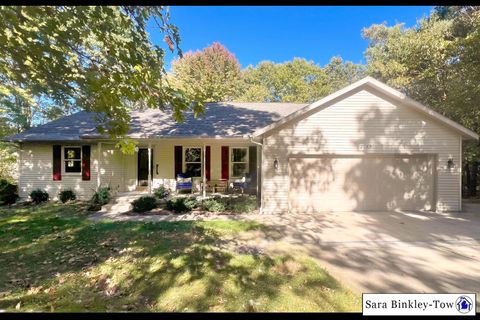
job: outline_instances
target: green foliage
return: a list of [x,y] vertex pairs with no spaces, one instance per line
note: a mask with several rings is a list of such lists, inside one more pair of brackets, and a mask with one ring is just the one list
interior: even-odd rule
[[6,205],[15,203],[18,198],[18,190],[17,185],[13,184],[8,181],[4,179],[0,179],[0,204]]
[[196,197],[192,196],[193,197],[189,197],[185,198],[185,206],[190,210],[197,208],[199,206],[199,202],[197,201]]
[[202,201],[202,209],[211,212],[222,212],[245,213],[249,213],[257,209],[257,200],[256,196],[243,195],[236,197],[216,197]]
[[39,189],[35,189],[37,190],[33,190],[30,194],[30,197],[33,203],[37,204],[48,201],[49,199],[49,195],[46,191]]
[[205,48],[201,51],[191,52],[186,53],[182,58],[177,59],[172,62],[172,71],[171,80],[175,87],[184,92],[186,96],[195,101],[213,102],[226,101],[230,101],[235,94],[240,76],[240,65],[234,55],[225,47],[216,41],[210,46]]
[[186,198],[182,197],[177,197],[179,198],[172,199],[167,201],[166,205],[166,209],[177,213],[181,213],[191,211],[191,209],[186,206],[185,202]]
[[170,190],[163,185],[161,185],[156,189],[154,191],[154,195],[159,199],[164,199],[168,198],[170,194]]
[[64,190],[59,193],[59,198],[62,203],[66,203],[68,201],[72,201],[76,200],[76,196],[73,190],[67,189],[69,190]]
[[[164,63],[165,49],[151,43],[147,27],[148,21],[155,25],[157,33],[164,35],[164,40],[169,50],[180,54],[178,29],[170,21],[169,7],[156,6],[1,6],[0,14],[0,102],[9,116],[9,120],[21,130],[29,128],[35,120],[50,119],[82,109],[99,112],[98,123],[100,133],[106,132],[113,138],[122,138],[129,130],[129,110],[136,108],[165,108],[168,104],[176,118],[181,118],[182,112],[195,105],[167,83],[165,77]],[[119,146],[128,152],[132,149],[131,140],[122,140]]]
[[135,212],[141,213],[149,211],[157,207],[156,198],[152,196],[142,196],[132,202],[133,210]]
[[244,195],[236,198],[232,198],[230,202],[229,203],[229,210],[236,213],[249,213],[253,211],[257,208],[257,200],[256,196],[250,196]]
[[111,199],[111,192],[110,194],[111,188],[109,187],[100,187],[92,196],[90,200],[89,210],[94,211],[96,211],[100,210],[102,206],[108,203]]
[[283,63],[275,63],[267,61],[260,62],[256,67],[249,66],[242,71],[242,79],[237,92],[236,101],[252,102],[286,102],[309,103],[313,102],[359,79],[363,76],[363,67],[349,62],[344,63],[340,57],[333,57],[329,64],[323,67],[311,61],[299,58]]
[[227,207],[225,203],[220,199],[222,198],[214,198],[212,199],[208,199],[203,201],[202,204],[202,208],[207,211],[212,212],[222,212],[226,211]]

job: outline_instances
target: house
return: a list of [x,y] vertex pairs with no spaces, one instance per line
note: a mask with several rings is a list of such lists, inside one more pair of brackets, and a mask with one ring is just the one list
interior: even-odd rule
[[402,93],[368,76],[312,104],[264,103],[212,103],[207,105],[205,114],[196,120],[189,112],[183,123],[175,123],[168,111],[153,110],[133,111],[130,136],[140,142],[135,155],[124,155],[114,147],[115,142],[96,133],[93,113],[81,112],[60,119],[7,138],[20,144],[19,169],[19,194],[25,199],[31,190],[37,188],[45,189],[54,197],[61,189],[72,188],[80,198],[88,198],[97,187],[108,184],[119,191],[133,191],[144,185],[153,188],[162,185],[175,188],[177,174],[189,172],[197,185],[209,180],[225,179],[232,181],[248,175],[261,201],[263,213],[338,211],[430,210],[435,211],[461,211],[462,140],[479,139],[477,134],[407,97]]

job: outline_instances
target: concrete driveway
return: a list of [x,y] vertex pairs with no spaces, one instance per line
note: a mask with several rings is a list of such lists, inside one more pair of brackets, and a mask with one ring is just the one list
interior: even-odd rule
[[360,213],[356,212],[326,213],[314,215],[302,215],[264,216],[261,220],[270,227],[268,231],[242,236],[238,241],[247,241],[252,245],[263,247],[267,251],[288,253],[302,252],[317,260],[333,275],[347,286],[360,293],[420,293],[424,292],[439,293],[476,292],[480,299],[480,205],[465,205],[466,212],[445,214],[417,212],[378,212]]

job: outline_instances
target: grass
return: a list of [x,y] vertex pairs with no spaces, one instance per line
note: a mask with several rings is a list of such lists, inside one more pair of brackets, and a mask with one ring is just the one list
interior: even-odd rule
[[82,204],[56,204],[48,203],[35,206],[0,209],[0,309],[8,311],[356,311],[360,310],[360,297],[341,287],[337,281],[310,259],[294,256],[271,256],[263,254],[245,254],[223,249],[217,245],[226,234],[230,236],[246,231],[267,228],[259,223],[243,221],[165,222],[148,223],[136,222],[94,223],[86,219],[88,213]]

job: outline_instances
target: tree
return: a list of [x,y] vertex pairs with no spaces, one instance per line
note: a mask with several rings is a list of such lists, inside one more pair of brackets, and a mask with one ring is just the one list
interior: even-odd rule
[[5,118],[20,130],[28,128],[39,118],[71,112],[80,109],[98,112],[98,128],[100,132],[107,133],[113,138],[120,139],[118,146],[125,152],[133,152],[134,143],[124,137],[129,128],[129,110],[136,108],[162,108],[171,107],[177,120],[182,120],[182,111],[192,107],[196,113],[201,112],[201,103],[196,103],[184,97],[166,82],[164,66],[164,49],[152,44],[146,29],[149,21],[156,24],[170,50],[182,54],[178,46],[180,40],[177,28],[169,22],[169,13],[167,7],[95,6],[1,6],[0,11],[0,104]]
[[293,58],[295,60],[277,64],[267,61],[260,62],[256,67],[250,66],[243,70],[242,75],[242,83],[236,99],[238,101],[277,102],[311,102],[325,94],[324,90],[326,82],[325,74],[320,67],[312,61],[308,61],[302,58]]
[[[413,98],[432,108],[436,111],[454,120],[475,131],[480,132],[480,56],[480,10],[476,7],[459,7],[449,8],[439,7],[429,17],[419,20],[416,26],[407,29],[402,23],[388,28],[385,24],[371,26],[363,30],[363,37],[370,41],[366,52],[367,72],[372,75],[403,91]],[[480,155],[480,149],[478,143],[469,143],[464,146],[464,157],[465,171],[469,173],[471,181],[467,183],[470,195],[475,195]]]
[[348,62],[344,63],[341,57],[333,57],[329,64],[322,67],[312,61],[308,61],[302,58],[295,58],[291,61],[276,64],[272,62],[266,61],[260,62],[256,67],[248,66],[242,73],[242,79],[236,99],[238,101],[279,102],[288,102],[311,103],[335,91],[360,78],[361,76],[362,66]]
[[177,89],[182,91],[188,97],[194,101],[217,102],[231,100],[236,91],[240,75],[240,64],[236,58],[226,47],[216,42],[200,51],[192,52],[188,52],[180,58],[176,59],[172,62],[172,82]]
[[328,81],[329,89],[329,93],[335,92],[352,83],[364,77],[365,73],[365,66],[361,64],[355,64],[350,61],[344,62],[342,58],[338,56],[331,58],[328,64],[326,64],[323,68],[326,74]]

